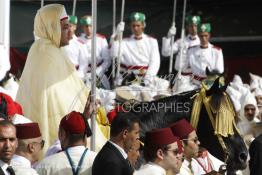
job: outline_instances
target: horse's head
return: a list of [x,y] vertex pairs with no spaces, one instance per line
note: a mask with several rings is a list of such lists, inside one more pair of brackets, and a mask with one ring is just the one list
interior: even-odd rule
[[[242,138],[239,134],[235,124],[236,113],[234,109],[233,105],[229,97],[225,92],[227,86],[221,86],[220,77],[215,80],[215,81],[209,89],[205,91],[203,103],[205,108],[201,111],[199,124],[198,125],[198,133],[201,135],[198,137],[202,138],[202,145],[207,148],[210,152],[220,159],[225,161],[227,165],[228,174],[240,169],[244,169],[247,165],[246,163],[248,152],[245,144]],[[207,130],[212,131],[217,137],[215,141],[211,134],[203,133],[207,131]],[[213,144],[209,143],[205,143],[207,139],[213,140]],[[221,151],[225,153],[221,156]],[[207,142],[212,142],[211,140]],[[204,116],[209,117],[205,118]]]
[[228,153],[225,158],[226,161],[228,174],[234,174],[235,170],[242,170],[246,168],[247,164],[248,151],[242,138],[238,133],[236,129],[234,131],[234,135],[232,135],[228,137],[223,137],[224,143],[225,141],[226,148],[228,152],[226,153]]

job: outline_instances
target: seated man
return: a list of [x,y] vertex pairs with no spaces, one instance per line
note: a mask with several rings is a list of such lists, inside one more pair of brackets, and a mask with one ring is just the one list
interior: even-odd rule
[[144,149],[144,157],[147,163],[140,168],[139,170],[134,173],[134,175],[166,175],[167,171],[171,172],[175,174],[179,173],[180,167],[181,167],[183,151],[182,150],[182,145],[178,137],[175,137],[170,128],[164,128],[162,129],[156,129],[146,133]]

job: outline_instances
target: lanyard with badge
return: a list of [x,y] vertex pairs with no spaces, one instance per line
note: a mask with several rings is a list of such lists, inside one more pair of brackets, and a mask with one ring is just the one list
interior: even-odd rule
[[70,165],[72,169],[73,175],[78,175],[79,174],[79,170],[80,170],[83,163],[84,158],[88,149],[89,148],[86,148],[81,157],[76,169],[74,167],[73,162],[69,154],[67,148],[65,151],[67,157],[69,161]]

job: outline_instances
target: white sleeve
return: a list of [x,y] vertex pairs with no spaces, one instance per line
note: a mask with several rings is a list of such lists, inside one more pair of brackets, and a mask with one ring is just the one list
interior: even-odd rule
[[178,71],[182,70],[180,71],[182,71],[189,67],[189,55],[190,53],[188,49],[182,53],[182,56],[180,56],[180,51],[177,55],[175,61],[175,69]]
[[118,39],[117,41],[113,40],[112,45],[110,49],[110,54],[112,58],[119,56],[118,55],[119,43]]
[[101,45],[101,53],[98,54],[102,57],[103,62],[101,66],[97,68],[96,72],[98,76],[102,76],[107,70],[108,68],[111,64],[110,56],[110,52],[108,46],[108,44],[105,38],[104,37],[101,43],[102,47]]
[[91,62],[89,62],[87,50],[85,46],[86,45],[83,45],[79,44],[79,67],[78,72],[81,78],[84,78],[85,74],[87,73],[89,64],[91,64]]
[[150,61],[148,67],[148,69],[145,76],[145,79],[149,79],[150,81],[153,77],[153,76],[157,75],[158,72],[160,67],[160,56],[157,40],[153,39],[150,41],[151,47]]
[[220,49],[217,54],[217,58],[216,62],[215,66],[216,65],[215,69],[218,70],[219,73],[223,73],[224,71],[224,61],[222,51],[222,49]]
[[[163,37],[162,40],[162,49],[161,51],[163,56],[167,57],[171,55],[171,38]],[[173,54],[176,54],[178,51],[178,49],[179,51],[177,42],[176,40],[173,44]]]

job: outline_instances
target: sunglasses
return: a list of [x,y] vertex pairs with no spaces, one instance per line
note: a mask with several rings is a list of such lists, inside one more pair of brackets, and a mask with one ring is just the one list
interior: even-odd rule
[[40,141],[42,142],[31,142],[34,143],[42,145],[41,146],[41,148],[42,150],[45,144],[45,141],[43,140]]
[[188,141],[192,141],[197,144],[199,140],[198,137],[193,138],[195,139],[183,139],[181,140],[186,141],[187,140]]
[[165,151],[169,151],[174,152],[172,153],[176,156],[178,156],[180,153],[179,149],[175,149],[171,150],[172,149],[168,149]]

